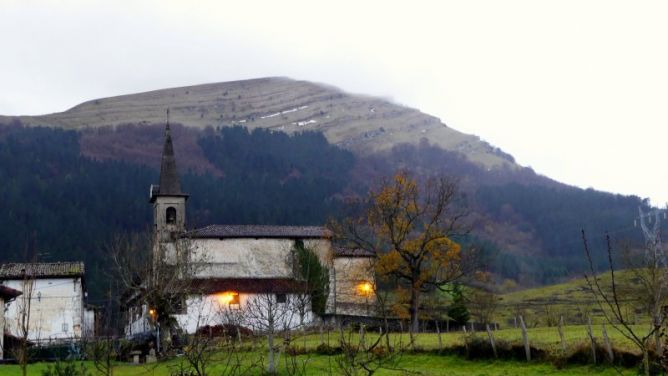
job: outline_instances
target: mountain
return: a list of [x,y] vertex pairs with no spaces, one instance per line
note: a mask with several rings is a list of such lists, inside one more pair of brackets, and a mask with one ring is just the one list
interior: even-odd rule
[[165,109],[170,108],[170,121],[198,128],[213,126],[239,124],[251,129],[260,128],[283,131],[289,134],[306,130],[321,131],[330,143],[353,151],[358,154],[364,154],[391,149],[395,145],[405,143],[418,144],[422,138],[446,150],[462,153],[470,160],[489,168],[502,167],[519,168],[511,156],[481,140],[476,136],[468,135],[450,128],[436,117],[379,98],[349,94],[330,86],[285,78],[262,78],[256,79],[173,88],[93,100],[83,103],[63,112],[39,116],[0,117],[0,122],[7,123],[16,118],[26,125],[46,125],[78,130],[125,124],[164,124],[166,117]]
[[46,260],[84,259],[94,276],[90,286],[101,292],[100,277],[109,265],[104,245],[118,233],[148,229],[152,212],[146,198],[149,184],[156,182],[166,117],[165,109],[169,107],[175,148],[184,188],[190,195],[187,223],[192,227],[213,223],[322,225],[329,218],[343,215],[343,202],[346,195],[364,195],[377,178],[391,174],[398,168],[408,168],[420,177],[438,174],[457,178],[471,210],[472,235],[463,241],[483,250],[487,266],[499,276],[513,279],[524,285],[548,283],[578,274],[585,266],[579,230],[586,229],[594,248],[602,248],[604,231],[610,231],[616,239],[639,243],[639,231],[632,226],[639,206],[647,206],[639,197],[618,195],[564,185],[516,164],[511,156],[475,137],[453,130],[434,117],[382,99],[348,94],[328,86],[283,78],[260,79],[168,89],[89,101],[64,112],[40,116],[0,117],[0,233],[0,261],[25,259],[27,254],[37,252]]

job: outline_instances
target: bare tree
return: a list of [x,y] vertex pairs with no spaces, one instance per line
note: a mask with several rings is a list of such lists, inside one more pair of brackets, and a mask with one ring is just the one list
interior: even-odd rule
[[472,287],[469,288],[469,293],[467,298],[469,311],[476,321],[483,324],[491,323],[494,315],[499,305],[501,299],[496,291],[489,273],[485,272],[476,272],[472,282],[471,280]]
[[362,328],[361,335],[350,327],[346,330],[342,326],[339,331],[339,343],[342,353],[336,357],[336,366],[343,376],[350,376],[365,375],[370,376],[382,369],[401,371],[405,373],[407,370],[399,368],[399,363],[402,353],[391,349],[402,349],[401,336],[393,346],[387,345],[386,348],[383,344],[389,342],[389,332],[385,331],[376,337],[371,341],[367,341]]
[[[605,285],[601,277],[597,273],[594,266],[593,257],[584,230],[582,230],[582,237],[585,253],[589,266],[589,273],[584,275],[589,288],[608,323],[636,346],[643,355],[643,366],[645,375],[650,375],[650,339],[658,333],[665,324],[665,315],[659,316],[660,320],[653,323],[648,331],[633,325],[635,321],[628,313],[624,306],[624,301],[613,259],[613,252],[610,237],[606,233],[606,248],[608,264],[608,272],[610,280],[609,286]],[[666,273],[666,269],[658,264],[655,257],[645,258],[643,265],[636,265],[644,270],[643,274],[647,273],[657,277],[647,280],[657,284],[645,292],[651,296],[651,300],[657,302],[664,302],[665,276],[658,276]],[[655,254],[652,249],[646,254]]]
[[277,294],[267,293],[260,293],[262,294],[253,295],[248,298],[244,308],[244,315],[247,325],[259,333],[266,335],[268,346],[268,359],[267,372],[274,375],[277,371],[277,364],[275,338],[282,332],[293,328],[297,325],[294,320],[295,310],[294,298],[290,294],[282,295],[280,299],[285,301],[279,301]]
[[27,376],[27,368],[30,357],[31,343],[29,339],[31,334],[31,305],[36,282],[33,268],[26,268],[22,273],[21,289],[22,293],[16,300],[17,315],[16,319],[18,343],[12,348],[13,355],[20,367],[23,376]]
[[82,340],[82,344],[85,350],[87,358],[91,360],[98,375],[113,376],[113,363],[116,353],[114,346],[115,345],[114,326],[114,315],[113,311],[114,305],[112,290],[110,286],[107,294],[107,298],[103,311],[98,311],[102,316],[96,320],[96,327],[94,330],[94,338],[88,337]]
[[[180,238],[169,244],[160,243],[160,247],[170,249],[162,249],[158,252],[151,251],[152,242],[151,236],[145,233],[119,235],[106,245],[114,265],[114,277],[120,284],[124,292],[125,304],[133,304],[139,307],[147,306],[151,321],[159,331],[161,337],[158,342],[163,348],[178,325],[173,316],[184,311],[187,297],[201,295],[193,286],[192,280],[206,265],[206,255],[199,253],[189,238]],[[158,255],[170,255],[167,259]]]

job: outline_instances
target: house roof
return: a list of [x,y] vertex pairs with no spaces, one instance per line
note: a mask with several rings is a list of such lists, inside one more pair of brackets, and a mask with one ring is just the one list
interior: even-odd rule
[[22,294],[22,292],[20,291],[6,286],[0,285],[0,298],[1,298],[6,301],[10,299],[12,299]]
[[375,256],[375,252],[359,248],[334,247],[333,249],[334,253],[334,257],[365,257],[369,258]]
[[243,293],[293,293],[306,291],[306,286],[305,282],[287,278],[212,278],[208,279],[194,279],[191,284],[191,288],[198,293],[211,294],[220,292],[231,291]]
[[327,238],[331,237],[331,232],[323,227],[315,226],[284,226],[262,225],[211,225],[199,229],[193,230],[185,234],[185,237],[194,238]]
[[154,200],[156,196],[188,196],[182,192],[176,166],[176,162],[174,152],[172,139],[169,124],[166,124],[165,137],[162,156],[160,174],[159,185],[155,187],[155,192],[153,186],[151,189],[151,200]]
[[36,278],[72,277],[84,277],[85,268],[83,262],[56,262],[54,263],[8,263],[0,265],[0,279],[5,280],[11,279]]

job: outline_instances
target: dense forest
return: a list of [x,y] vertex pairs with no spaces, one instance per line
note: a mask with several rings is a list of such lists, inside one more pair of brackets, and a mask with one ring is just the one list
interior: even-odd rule
[[[205,169],[181,168],[183,189],[191,195],[188,204],[188,226],[192,228],[213,223],[320,225],[342,212],[342,198],[349,194],[363,194],[378,176],[390,174],[397,168],[409,168],[419,175],[444,174],[458,177],[478,225],[467,242],[483,246],[488,267],[498,274],[527,284],[551,282],[582,270],[584,260],[578,231],[584,227],[598,240],[605,230],[616,231],[615,236],[638,240],[638,231],[631,226],[641,199],[567,187],[537,175],[528,169],[513,171],[484,171],[455,153],[426,144],[396,147],[387,153],[361,158],[331,144],[319,133],[309,132],[292,135],[264,130],[251,131],[241,127],[220,127],[191,134],[193,148],[210,166]],[[86,261],[88,284],[94,302],[104,287],[100,283],[109,265],[104,246],[114,234],[148,229],[152,220],[147,188],[159,179],[155,164],[121,158],[96,158],[82,151],[82,137],[88,137],[88,149],[95,135],[50,128],[0,125],[0,261],[20,261],[36,259],[43,261],[82,260]],[[528,234],[521,253],[509,241],[515,233]],[[137,129],[121,127],[100,135]],[[177,146],[177,162],[188,157],[179,155]],[[119,139],[132,136],[121,133]]]

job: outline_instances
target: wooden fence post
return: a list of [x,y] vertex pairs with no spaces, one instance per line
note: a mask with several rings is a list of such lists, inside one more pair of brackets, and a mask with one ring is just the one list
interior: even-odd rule
[[365,331],[365,325],[361,323],[359,331],[360,341],[361,348],[366,350]]
[[442,338],[439,325],[438,320],[435,320],[436,330],[438,338],[438,350],[440,354],[442,350]]
[[602,333],[608,354],[608,356],[610,363],[614,363],[614,353],[607,333],[606,326],[607,325],[603,324],[602,329]]
[[523,340],[524,344],[526,357],[527,361],[531,361],[531,354],[530,345],[527,332],[526,326],[522,316],[520,314],[519,319],[522,331]]
[[462,327],[462,328],[464,335],[464,342],[467,358],[470,354],[469,345],[469,341],[467,333],[466,325],[465,323]]
[[592,322],[591,317],[588,318],[588,323],[587,327],[588,335],[590,339],[591,343],[592,356],[594,364],[596,364],[596,347],[595,338],[593,334],[591,322]]
[[560,316],[560,319],[558,325],[558,333],[560,337],[561,346],[563,354],[565,355],[566,351],[566,345],[563,330],[564,321],[563,316]]
[[486,328],[490,342],[493,352],[495,358],[498,358],[498,356],[495,344],[494,336],[490,328],[489,324],[486,324]]
[[319,330],[320,338],[320,344],[323,345],[325,341],[324,340],[324,335],[323,322],[320,322]]

